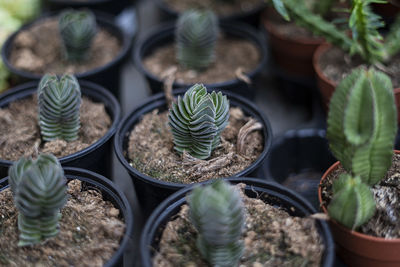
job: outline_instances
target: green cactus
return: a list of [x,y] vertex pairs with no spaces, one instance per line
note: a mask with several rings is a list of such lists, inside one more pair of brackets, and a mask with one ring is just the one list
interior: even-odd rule
[[226,97],[220,92],[217,93],[213,91],[210,95],[202,84],[196,84],[187,91],[183,97],[178,96],[177,103],[173,103],[169,113],[169,123],[174,138],[175,150],[181,153],[186,151],[193,156],[200,159],[205,159],[209,157],[211,153],[220,143],[220,134],[228,123],[229,115],[229,102]]
[[13,192],[14,202],[19,212],[18,217],[18,226],[20,233],[18,246],[22,246],[31,245],[42,242],[46,239],[57,235],[59,231],[59,226],[58,222],[61,216],[60,210],[65,204],[67,199],[66,188],[66,182],[63,170],[55,155],[42,154],[35,160],[28,158],[21,158],[12,165],[9,170],[9,179],[12,192]]
[[76,11],[74,10],[66,10],[60,14],[59,21],[59,29],[61,37],[63,43],[64,53],[67,60],[72,61],[83,61],[87,59],[89,55],[90,48],[94,37],[97,31],[96,20],[94,15],[91,11],[87,10]]
[[181,15],[177,21],[175,33],[176,47],[176,56],[178,61],[181,66],[192,69],[199,70],[206,68],[215,60],[215,46],[219,30],[217,16],[211,11],[207,11],[187,10]]
[[77,139],[80,126],[80,115],[81,93],[79,84],[76,78],[72,75],[63,75],[59,80],[57,76],[45,74],[39,83],[37,97],[38,97],[39,117],[39,123],[43,140],[48,141],[56,139],[63,139],[67,141],[71,141]]
[[243,254],[244,250],[244,246],[241,237],[244,228],[245,218],[245,214],[244,209],[240,195],[237,189],[222,180],[216,180],[213,184],[201,187],[196,187],[188,197],[188,202],[190,209],[190,217],[199,234],[197,240],[197,247],[204,258],[213,266],[237,266],[240,258]]
[[390,78],[383,73],[372,69],[366,70],[361,68],[355,70],[340,83],[336,89],[331,99],[328,121],[327,137],[330,143],[330,148],[334,155],[342,164],[346,171],[352,174],[352,176],[360,176],[361,180],[368,185],[373,185],[379,182],[384,176],[391,165],[394,141],[397,129],[397,117],[392,84]]
[[334,181],[333,186],[333,197],[328,207],[328,215],[345,226],[353,230],[357,228],[369,220],[374,215],[375,209],[375,202],[373,194],[368,186],[361,181],[360,177],[356,177],[354,178],[346,174],[342,174],[339,179]]

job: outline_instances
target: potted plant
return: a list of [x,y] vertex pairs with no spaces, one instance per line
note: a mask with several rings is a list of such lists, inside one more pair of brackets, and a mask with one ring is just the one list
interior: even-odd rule
[[63,170],[57,158],[50,154],[41,154],[34,160],[30,158],[22,158],[15,162],[9,171],[9,177],[1,180],[0,197],[0,213],[2,230],[0,234],[0,264],[5,265],[27,266],[32,264],[59,265],[75,265],[120,266],[123,262],[123,254],[127,247],[133,228],[133,219],[131,209],[125,196],[113,183],[106,178],[95,173],[76,168],[67,168]]
[[211,9],[216,13],[220,21],[227,22],[237,21],[249,24],[258,28],[260,15],[265,6],[264,0],[246,0],[242,1],[234,0],[219,0],[215,1],[211,0],[200,1],[190,0],[186,1],[180,0],[176,1],[172,0],[153,0],[162,12],[162,18],[169,20],[178,18],[184,11],[191,9]]
[[174,96],[178,96],[177,102],[170,103],[162,93],[153,96],[125,117],[118,127],[118,131],[114,140],[114,147],[117,157],[132,178],[142,210],[148,215],[160,202],[173,193],[190,183],[194,183],[218,177],[239,176],[247,175],[257,177],[271,144],[272,134],[269,122],[258,108],[244,98],[229,92],[208,92],[202,84],[195,84],[182,96],[185,90],[174,91]]
[[50,72],[58,74],[69,73],[74,73],[77,78],[83,78],[100,84],[104,86],[117,96],[119,91],[119,79],[120,67],[130,47],[130,39],[117,25],[98,14],[94,14],[88,10],[66,10],[57,15],[48,15],[38,19],[24,26],[8,38],[2,49],[2,58],[6,66],[14,75],[23,80],[39,80],[46,73]]
[[[218,23],[216,16],[210,11],[202,11],[190,10],[181,15],[177,22],[164,24],[152,29],[138,44],[135,48],[134,55],[135,64],[139,70],[146,78],[153,92],[160,92],[164,86],[172,84],[172,88],[187,88],[198,82],[204,82],[206,87],[230,90],[249,98],[254,97],[255,91],[252,84],[265,65],[266,61],[266,54],[265,43],[257,32],[248,26],[236,23]],[[186,60],[182,58],[182,51],[184,51]]]
[[398,152],[394,155],[393,148],[397,127],[392,83],[389,77],[383,73],[372,69],[366,70],[361,68],[355,70],[340,83],[332,97],[328,117],[327,137],[329,141],[331,151],[339,161],[330,167],[322,177],[318,192],[321,205],[324,212],[329,214],[331,227],[337,247],[339,255],[348,266],[395,266],[400,264],[400,258],[397,251],[400,246],[400,239],[395,230],[396,221],[393,217],[393,208],[399,205],[393,194],[396,189],[397,173],[396,167],[399,161]]
[[[331,235],[326,222],[309,218],[315,211],[310,204],[293,192],[275,183],[271,183],[250,178],[235,178],[228,180],[233,186],[221,180],[210,183],[185,188],[172,195],[157,208],[146,223],[140,241],[141,264],[146,267],[167,264],[182,266],[188,265],[199,266],[239,266],[300,266],[306,262],[311,266],[332,266],[334,259],[334,248]],[[308,224],[308,230],[303,228]]]
[[33,82],[22,85],[0,96],[0,119],[2,126],[0,132],[1,143],[0,148],[0,177],[5,177],[9,166],[16,160],[22,156],[34,156],[39,152],[53,153],[60,158],[60,162],[65,166],[83,167],[104,174],[109,174],[111,163],[111,139],[116,131],[121,111],[118,103],[114,96],[104,88],[92,83],[83,81],[78,82],[73,75],[66,75],[59,77],[52,75],[45,75],[39,84]]

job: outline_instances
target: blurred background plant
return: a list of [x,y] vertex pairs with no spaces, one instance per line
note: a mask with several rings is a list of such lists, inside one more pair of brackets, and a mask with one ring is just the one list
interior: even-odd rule
[[[31,20],[36,17],[39,13],[41,5],[41,0],[0,0],[0,48],[5,41],[7,37],[17,30],[25,23]],[[9,77],[10,75],[8,71],[5,67],[1,59],[0,60],[0,93],[7,89],[9,86]]]

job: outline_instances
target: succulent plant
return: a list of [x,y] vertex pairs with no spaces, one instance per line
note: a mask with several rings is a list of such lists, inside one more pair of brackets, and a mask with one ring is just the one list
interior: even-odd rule
[[352,176],[360,176],[361,180],[368,185],[373,185],[379,182],[383,178],[391,164],[392,158],[394,141],[397,129],[397,116],[393,92],[393,87],[390,78],[382,72],[377,71],[372,68],[368,70],[361,68],[355,70],[342,81],[336,89],[331,99],[328,117],[328,122],[327,137],[330,143],[330,148],[334,155],[342,164],[346,171],[352,174]]
[[212,150],[218,146],[220,141],[220,134],[228,123],[229,115],[229,102],[226,97],[221,92],[217,92],[208,93],[206,87],[201,84],[194,84],[184,95],[182,99],[179,95],[177,103],[173,103],[169,113],[169,123],[174,139],[175,149],[182,154],[185,150],[194,157],[201,159],[207,159],[211,154]]
[[55,156],[47,154],[42,154],[35,160],[28,158],[21,158],[12,165],[9,170],[9,179],[12,192],[13,192],[14,202],[19,212],[18,217],[18,226],[20,233],[18,246],[24,246],[39,243],[58,234],[59,230],[58,222],[61,216],[60,210],[65,204],[67,199],[66,188],[66,182],[63,170],[60,164]]
[[201,187],[199,186],[193,189],[192,193],[188,197],[188,202],[190,210],[190,217],[193,224],[198,231],[197,246],[203,257],[213,266],[237,266],[239,260],[243,253],[244,249],[243,243],[241,237],[245,221],[245,214],[244,209],[240,195],[237,189],[222,180],[216,180],[213,184]]
[[181,15],[177,21],[175,35],[177,52],[176,53],[177,60],[181,66],[192,69],[201,70],[209,66],[215,60],[215,46],[219,30],[217,18],[215,14],[211,11],[187,10]]
[[81,10],[77,11],[73,10],[66,10],[60,14],[59,21],[59,29],[63,45],[66,58],[70,61],[83,61],[87,59],[93,39],[97,31],[96,20],[94,15],[91,11],[87,10]]
[[67,141],[71,141],[77,139],[80,126],[80,115],[81,93],[79,84],[76,78],[72,75],[63,75],[59,80],[58,76],[46,74],[42,78],[39,84],[37,93],[39,110],[39,123],[43,140],[48,141],[56,139],[63,139]]
[[375,202],[373,194],[368,185],[364,184],[358,176],[354,178],[347,174],[342,174],[333,184],[333,197],[328,207],[328,212],[331,217],[345,226],[353,230],[365,223],[374,215],[375,209]]

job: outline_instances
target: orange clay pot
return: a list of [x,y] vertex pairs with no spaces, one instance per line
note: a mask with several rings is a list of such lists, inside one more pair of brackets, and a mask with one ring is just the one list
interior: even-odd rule
[[[328,78],[323,72],[319,63],[321,56],[325,53],[331,48],[331,44],[321,44],[316,50],[313,56],[313,64],[314,68],[317,78],[317,84],[320,91],[321,95],[326,111],[328,110],[330,99],[337,85],[337,84]],[[398,125],[400,122],[400,88],[394,88],[394,94],[397,110]]]
[[[336,252],[346,265],[354,267],[400,267],[400,238],[396,239],[386,239],[367,235],[351,230],[331,219],[329,221],[330,226],[336,245]],[[323,174],[318,190],[318,198],[323,212],[327,214],[327,210],[325,206],[322,206],[322,194],[321,185],[323,180],[333,171],[339,166],[340,162],[336,162]],[[395,153],[400,154],[400,151],[395,150]]]

